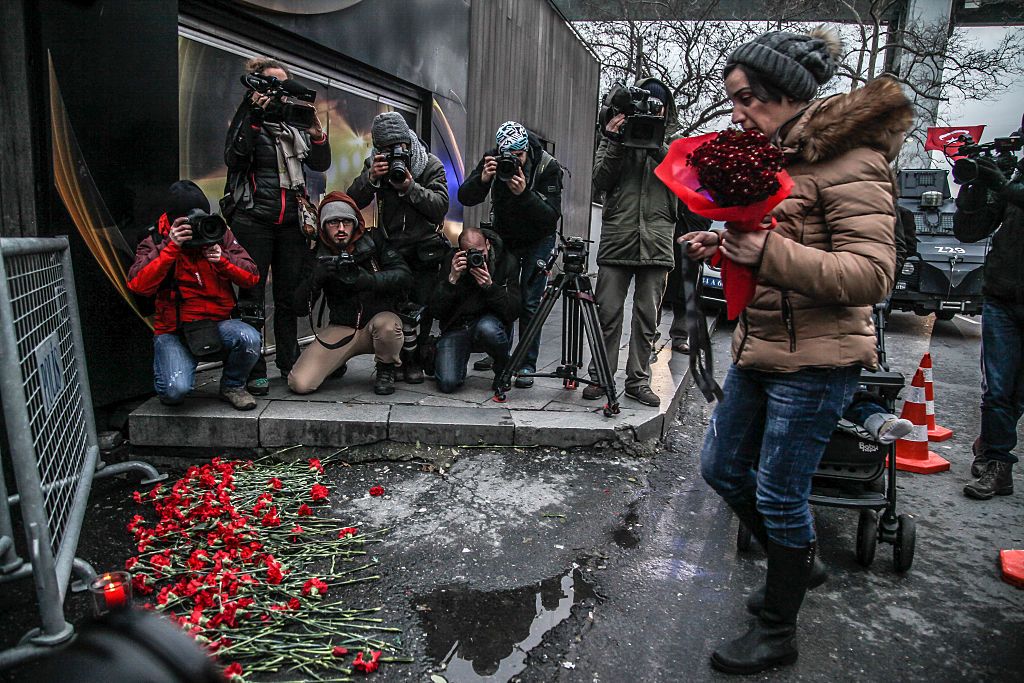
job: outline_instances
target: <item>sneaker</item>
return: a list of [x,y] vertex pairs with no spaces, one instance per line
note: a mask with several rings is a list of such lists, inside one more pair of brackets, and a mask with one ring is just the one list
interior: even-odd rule
[[988,460],[984,454],[984,445],[979,435],[972,445],[972,451],[974,458],[971,465],[971,476],[975,478],[979,478],[984,470]]
[[411,384],[420,384],[424,382],[424,373],[418,361],[410,359],[402,364],[403,378],[404,382]]
[[250,380],[247,384],[246,388],[249,394],[256,396],[263,396],[269,394],[269,380],[264,377]]
[[232,405],[236,410],[245,411],[254,409],[257,405],[255,398],[243,387],[225,387],[221,386],[219,394],[221,398]]
[[647,385],[642,385],[635,387],[625,389],[625,395],[645,405],[652,407],[656,407],[660,406],[661,401],[659,396]]
[[967,497],[979,500],[987,500],[996,495],[1009,495],[1013,494],[1012,469],[1012,463],[994,460],[989,460],[986,464],[981,476],[975,481],[968,484],[964,487],[964,493]]
[[493,359],[488,355],[474,362],[473,369],[477,371],[487,371],[493,369]]
[[587,385],[582,392],[582,397],[587,400],[596,400],[605,396],[605,392],[602,387],[595,385]]
[[392,363],[377,362],[376,367],[376,380],[374,386],[374,392],[378,395],[388,395],[393,394],[395,390],[394,386],[396,378],[396,365]]
[[515,387],[520,388],[531,388],[534,384],[534,379],[532,376],[534,370],[529,368],[522,368],[514,382]]
[[912,430],[914,425],[911,421],[903,418],[898,418],[894,415],[890,415],[882,424],[879,428],[876,437],[877,441],[881,444],[886,445],[891,444],[900,439],[908,435]]

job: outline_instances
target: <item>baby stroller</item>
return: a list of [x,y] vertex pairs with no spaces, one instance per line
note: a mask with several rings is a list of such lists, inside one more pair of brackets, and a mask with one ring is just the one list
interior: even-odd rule
[[[815,505],[859,510],[856,547],[856,558],[861,565],[867,567],[873,562],[879,540],[892,544],[894,569],[901,573],[908,571],[913,563],[916,535],[915,520],[906,514],[897,514],[895,444],[884,446],[878,443],[862,427],[841,419],[814,477],[810,502]],[[894,410],[896,398],[906,382],[903,374],[889,371],[885,349],[885,304],[877,304],[873,313],[876,328],[879,371],[862,370],[861,390],[869,393],[890,412]],[[750,548],[752,534],[740,523],[736,545],[741,552]]]

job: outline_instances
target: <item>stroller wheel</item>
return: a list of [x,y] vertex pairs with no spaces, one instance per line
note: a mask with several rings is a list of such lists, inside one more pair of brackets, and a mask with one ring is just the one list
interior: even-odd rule
[[896,536],[893,551],[894,568],[899,573],[903,573],[909,570],[914,559],[916,535],[916,521],[908,515],[902,514],[898,516]]
[[862,509],[858,520],[857,535],[856,558],[859,564],[865,567],[870,567],[875,557],[878,539],[878,525],[877,514],[874,510]]
[[736,544],[738,550],[742,552],[746,552],[750,550],[752,541],[752,533],[742,522],[738,522],[738,526]]

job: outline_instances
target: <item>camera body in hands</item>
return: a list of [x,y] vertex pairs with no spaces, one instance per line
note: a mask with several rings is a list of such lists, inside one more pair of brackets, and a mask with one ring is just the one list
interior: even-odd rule
[[1018,163],[1015,153],[1024,149],[1024,139],[1019,132],[1009,136],[996,138],[992,141],[987,143],[975,143],[970,136],[964,135],[959,138],[961,144],[956,152],[959,157],[953,162],[952,173],[954,181],[958,184],[969,184],[977,182],[979,178],[979,168],[978,161],[982,159],[992,159],[1005,175],[1011,174]]
[[227,230],[227,224],[221,216],[216,214],[209,214],[200,209],[192,209],[186,216],[188,225],[191,227],[192,233],[191,239],[183,243],[182,248],[191,249],[200,249],[217,244],[222,242]]
[[251,90],[271,98],[262,114],[263,121],[288,125],[304,131],[316,124],[317,118],[316,109],[312,104],[316,98],[316,92],[291,79],[281,81],[274,77],[251,73],[241,77],[242,84]]
[[332,256],[322,256],[318,257],[318,261],[324,268],[325,272],[342,283],[348,286],[355,285],[363,271],[358,262],[349,252],[341,252],[340,254]]
[[485,267],[486,261],[486,255],[484,251],[477,249],[471,249],[466,250],[467,263],[469,268],[481,268]]
[[388,165],[388,171],[386,176],[389,182],[395,185],[400,185],[406,181],[407,176],[411,176],[411,153],[399,144],[397,144],[386,150],[384,155]]
[[505,150],[498,153],[496,160],[497,165],[496,174],[496,178],[502,182],[507,182],[513,179],[517,174],[521,166],[520,160],[516,154],[509,150]]
[[[663,143],[666,129],[666,119],[664,113],[665,104],[645,89],[627,86],[620,82],[616,82],[605,96],[599,118],[599,124],[604,135],[622,142],[626,147],[650,149],[659,149]],[[615,134],[608,133],[606,129],[608,122],[618,114],[625,114],[626,120],[619,132]]]

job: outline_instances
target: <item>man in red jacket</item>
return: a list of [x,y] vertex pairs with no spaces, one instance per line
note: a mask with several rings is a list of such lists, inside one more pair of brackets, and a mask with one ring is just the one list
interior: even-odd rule
[[198,321],[215,321],[221,344],[224,363],[219,395],[238,410],[249,410],[256,407],[255,399],[245,389],[246,378],[261,353],[260,333],[240,320],[229,319],[236,302],[233,285],[251,289],[260,279],[254,262],[228,229],[219,243],[193,248],[188,245],[194,237],[186,215],[195,208],[210,213],[210,204],[200,188],[189,180],[180,180],[170,187],[165,205],[166,212],[159,218],[154,232],[138,245],[134,262],[129,271],[127,285],[136,294],[155,297],[154,377],[155,392],[164,405],[179,405],[193,385],[197,361],[183,336],[183,326]]

